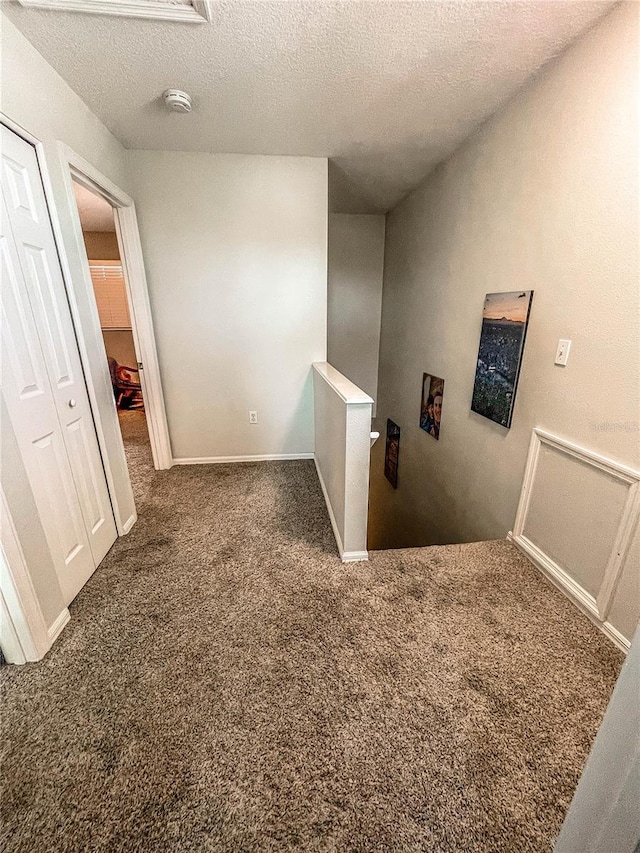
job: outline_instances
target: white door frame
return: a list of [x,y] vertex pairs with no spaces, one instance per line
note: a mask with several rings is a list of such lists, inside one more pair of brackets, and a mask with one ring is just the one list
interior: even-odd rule
[[[67,208],[74,218],[78,252],[85,252],[79,215],[73,190],[72,175],[89,188],[106,198],[113,206],[124,276],[128,292],[137,351],[142,356],[143,368],[142,383],[155,468],[168,469],[173,464],[139,234],[133,200],[86,161],[65,145],[58,143],[65,181]],[[31,578],[30,572],[13,523],[10,506],[2,491],[0,519],[2,538],[0,549],[0,637],[9,662],[18,664],[42,659],[70,618],[66,607],[48,629]],[[112,386],[105,354],[103,376],[95,377],[89,359],[85,332],[95,334],[102,340],[97,307],[91,330],[84,327],[73,289],[69,264],[43,142],[0,110],[0,122],[34,147],[41,177],[75,332],[118,534],[126,535],[136,521],[135,511],[125,518],[118,503],[116,486],[96,391],[96,381]],[[95,305],[95,298],[87,262],[82,288],[87,288]],[[120,437],[120,450],[124,457],[124,448]]]
[[[73,188],[74,180],[106,200],[114,209],[116,231],[130,311],[135,349],[141,364],[140,377],[154,465],[157,470],[170,468],[173,463],[152,318],[134,201],[89,163],[64,144],[59,142],[60,153],[69,177],[66,188],[71,209],[76,212],[75,221],[79,244],[84,252],[82,229]],[[93,286],[87,261],[83,285],[87,292],[93,294]],[[97,310],[94,316],[95,327],[92,331],[101,333]],[[109,367],[105,357],[105,371]],[[76,331],[81,334],[82,328]]]

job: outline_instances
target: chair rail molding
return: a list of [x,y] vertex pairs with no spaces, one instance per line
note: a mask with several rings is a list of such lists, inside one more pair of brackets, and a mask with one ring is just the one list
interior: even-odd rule
[[[611,607],[640,518],[640,472],[536,427],[532,433],[521,493],[513,530],[508,537],[551,581],[576,603],[617,646],[626,652],[630,644],[630,638],[626,638],[608,620]],[[613,482],[622,486],[623,494],[620,498],[620,511],[608,529],[599,530],[599,538],[606,543],[608,555],[596,581],[597,591],[589,591],[572,570],[579,571],[583,566],[561,565],[530,532],[532,505],[540,474],[541,454],[547,447],[563,458],[584,467],[582,476],[604,475],[603,484]],[[598,495],[594,494],[591,503],[596,509],[599,505]],[[591,487],[597,488],[595,480]]]

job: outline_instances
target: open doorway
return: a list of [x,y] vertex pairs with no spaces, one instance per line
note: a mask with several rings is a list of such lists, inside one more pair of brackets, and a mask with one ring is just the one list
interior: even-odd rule
[[73,188],[79,215],[90,274],[111,381],[129,472],[134,489],[153,468],[153,463],[141,376],[141,359],[136,350],[131,311],[116,228],[114,209],[107,200],[73,179]]

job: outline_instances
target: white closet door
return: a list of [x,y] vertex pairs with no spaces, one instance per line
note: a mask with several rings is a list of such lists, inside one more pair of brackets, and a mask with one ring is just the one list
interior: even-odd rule
[[2,174],[3,220],[2,229],[3,387],[9,411],[57,569],[63,594],[68,604],[81,589],[114,542],[117,535],[67,299],[34,148],[6,128],[2,126]]

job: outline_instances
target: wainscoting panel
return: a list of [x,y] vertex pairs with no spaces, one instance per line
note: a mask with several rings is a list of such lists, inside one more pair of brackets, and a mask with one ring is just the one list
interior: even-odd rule
[[625,562],[613,599],[607,619],[610,624],[616,626],[617,630],[626,638],[632,639],[640,617],[640,527],[637,527],[632,544]]
[[640,567],[638,563],[638,518],[640,514],[640,473],[536,428],[532,437],[522,491],[512,539],[549,578],[566,593],[621,647],[627,648],[640,614],[640,601],[637,597],[622,601],[618,599],[617,590],[631,597],[636,589]]

